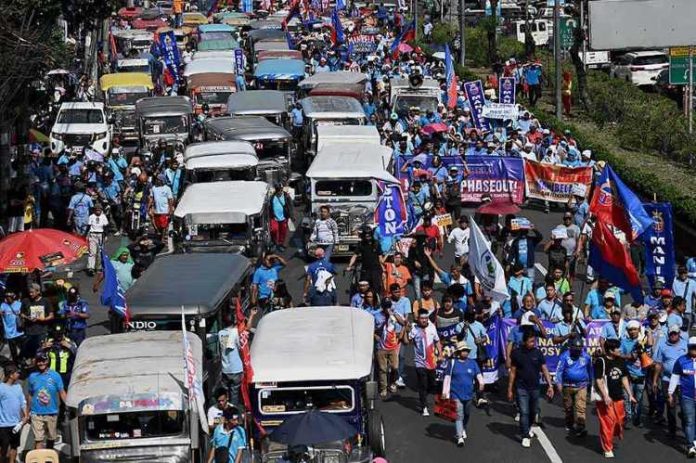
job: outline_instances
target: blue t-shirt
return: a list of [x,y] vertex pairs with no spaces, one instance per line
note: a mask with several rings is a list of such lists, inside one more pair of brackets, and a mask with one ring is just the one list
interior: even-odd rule
[[551,300],[545,298],[538,303],[537,309],[539,310],[542,319],[552,321],[550,322],[556,323],[563,319],[562,312],[562,304],[555,298]]
[[210,443],[212,449],[223,447],[229,447],[229,463],[234,463],[238,452],[246,448],[247,442],[246,433],[243,427],[237,426],[229,432],[225,431],[224,424],[220,424],[215,427]]
[[69,329],[87,329],[87,319],[76,317],[70,317],[74,314],[84,314],[89,313],[89,308],[87,302],[81,299],[79,299],[75,304],[71,304],[66,301],[59,302],[59,315],[68,319]]
[[526,80],[529,85],[538,85],[540,82],[541,70],[541,66],[531,66],[527,68],[524,72],[524,76]]
[[330,273],[335,274],[336,272],[334,267],[332,263],[324,258],[317,260],[308,265],[307,270],[307,274],[311,277],[312,284],[316,284],[318,274],[320,270],[324,269]]
[[601,337],[606,340],[611,339],[615,339],[620,340],[625,334],[625,327],[623,323],[619,323],[618,329],[613,323],[605,323],[601,330]]
[[[638,358],[634,361],[626,360],[626,366],[629,373],[632,378],[642,378],[645,376],[645,372],[641,369],[640,358]],[[623,337],[621,340],[620,350],[623,355],[627,355],[633,353],[638,343],[638,339],[631,339],[627,337]]]
[[[403,296],[396,302],[392,301],[392,307],[395,313],[397,313],[406,320],[412,311],[411,301],[407,297]],[[396,332],[400,333],[403,327],[398,323],[396,327]]]
[[679,341],[673,344],[666,339],[662,339],[656,346],[653,356],[654,361],[662,364],[662,381],[669,381],[676,361],[680,357],[687,354],[687,340],[681,337]]
[[679,384],[682,397],[686,397],[693,400],[696,395],[696,360],[688,355],[683,355],[676,360],[673,367],[672,374],[681,376]]
[[69,204],[68,209],[73,210],[73,212],[75,219],[81,219],[85,221],[89,218],[90,210],[93,206],[92,198],[88,195],[84,193],[78,193],[72,196]]
[[4,302],[0,305],[0,311],[2,318],[4,329],[4,335],[6,339],[13,339],[24,334],[17,330],[17,319],[21,309],[21,301],[14,301],[11,305]]
[[13,427],[21,421],[23,416],[23,411],[27,404],[25,396],[21,386],[19,384],[9,385],[4,382],[0,384],[0,427]]
[[291,112],[292,124],[295,127],[301,127],[303,124],[303,117],[302,110],[297,108],[293,108]]
[[161,186],[156,186],[152,188],[152,192],[155,211],[155,214],[169,214],[169,200],[173,200],[173,194],[171,188],[166,185]]
[[279,270],[283,265],[276,265],[270,268],[263,266],[257,268],[253,275],[252,284],[258,285],[258,295],[259,299],[265,299],[271,297],[274,290],[275,283],[279,278]]
[[31,373],[27,381],[28,385],[28,391],[31,396],[31,411],[32,415],[57,415],[59,410],[59,393],[64,390],[64,385],[60,374],[52,370],[46,370],[44,373],[36,372]]
[[[587,295],[584,303],[590,307],[590,314],[593,319],[608,319],[609,317],[604,307],[604,295],[597,289],[592,289]],[[616,290],[610,288],[604,293],[612,291],[609,293],[615,297],[615,306],[621,307],[621,300],[619,292]]]
[[481,374],[480,368],[475,360],[470,357],[465,360],[458,359],[452,360],[451,371],[450,397],[462,401],[471,400],[474,395],[474,387],[476,376]]
[[273,194],[271,202],[273,211],[274,218],[278,221],[282,221],[286,220],[284,208],[286,204],[286,200],[285,195],[278,196]]

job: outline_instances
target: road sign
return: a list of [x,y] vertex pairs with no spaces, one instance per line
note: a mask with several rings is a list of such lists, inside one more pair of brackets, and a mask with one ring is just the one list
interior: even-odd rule
[[[669,49],[669,82],[673,85],[687,85],[689,80],[689,64],[688,60],[689,52],[689,47],[674,47]],[[693,48],[694,61],[694,65],[696,65],[696,48]]]
[[560,29],[561,49],[570,49],[574,41],[574,34],[577,27],[577,19],[570,17],[561,17],[560,20]]

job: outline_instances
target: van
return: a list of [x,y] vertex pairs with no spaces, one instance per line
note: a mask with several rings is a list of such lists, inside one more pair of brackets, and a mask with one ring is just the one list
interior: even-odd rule
[[[536,46],[546,46],[551,38],[553,30],[553,22],[545,19],[535,19],[529,21],[532,37]],[[514,22],[515,31],[516,37],[518,42],[525,43],[525,38],[527,23],[525,20],[519,20]]]

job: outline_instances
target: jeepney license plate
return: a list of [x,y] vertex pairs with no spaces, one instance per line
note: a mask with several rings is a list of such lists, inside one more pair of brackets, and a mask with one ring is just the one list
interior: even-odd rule
[[349,245],[338,245],[337,248],[338,251],[348,251],[349,249]]

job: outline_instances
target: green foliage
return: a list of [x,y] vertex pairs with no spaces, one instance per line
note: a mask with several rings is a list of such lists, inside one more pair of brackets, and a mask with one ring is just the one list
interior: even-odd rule
[[[479,22],[479,27],[470,27],[465,30],[466,44],[466,61],[477,67],[490,67],[493,63],[490,62],[488,52],[488,43],[487,30],[485,26],[485,22],[488,18]],[[503,56],[506,59],[510,57],[515,57],[521,59],[524,55],[524,45],[512,37],[500,35],[498,37],[498,44],[499,56]]]
[[439,23],[434,26],[432,33],[432,42],[439,45],[443,45],[447,43],[451,44],[454,39],[457,32],[455,26],[449,23]]

